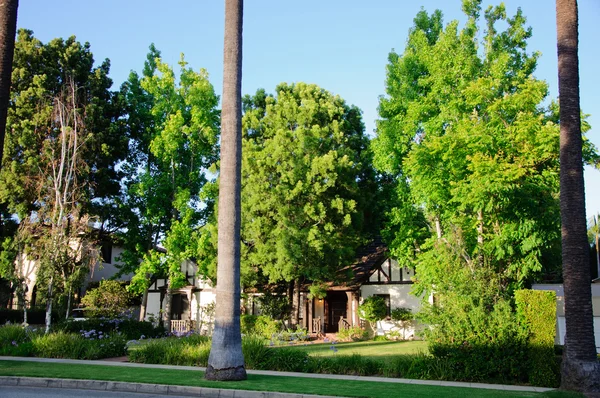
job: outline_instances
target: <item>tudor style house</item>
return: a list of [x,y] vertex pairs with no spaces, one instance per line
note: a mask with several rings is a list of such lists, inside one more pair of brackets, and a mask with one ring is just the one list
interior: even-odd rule
[[[417,312],[421,305],[421,299],[411,295],[410,291],[413,283],[414,270],[407,268],[400,268],[397,262],[389,258],[387,247],[379,240],[375,240],[369,245],[360,250],[355,263],[341,270],[344,275],[351,275],[344,284],[329,283],[324,299],[309,298],[308,289],[302,289],[299,302],[300,310],[299,325],[307,329],[310,334],[336,333],[341,329],[361,325],[358,308],[363,299],[370,296],[382,296],[388,305],[388,315],[394,308],[405,307]],[[173,290],[171,310],[171,331],[183,332],[194,329],[210,333],[216,293],[212,285],[204,279],[197,277],[197,266],[193,261],[189,260],[182,263],[182,270],[186,276],[188,284],[182,288]],[[146,310],[146,319],[157,319],[163,310],[166,292],[166,280],[158,279],[153,281],[149,289]],[[247,314],[260,314],[260,307],[257,298],[260,294],[250,294],[243,304]],[[377,323],[377,334],[383,334],[397,327],[390,319]],[[406,336],[414,336],[414,327],[410,326],[404,331]]]

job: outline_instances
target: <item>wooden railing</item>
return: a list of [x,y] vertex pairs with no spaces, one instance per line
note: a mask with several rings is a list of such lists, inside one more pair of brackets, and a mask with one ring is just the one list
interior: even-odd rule
[[322,333],[322,328],[321,317],[315,317],[317,318],[313,318],[312,332],[318,335],[321,335]]
[[171,323],[171,329],[170,331],[175,334],[182,334],[195,330],[195,321],[191,320],[172,320]]
[[349,329],[351,326],[349,322],[347,321],[342,317],[340,317],[340,319],[338,323],[338,329],[339,331]]

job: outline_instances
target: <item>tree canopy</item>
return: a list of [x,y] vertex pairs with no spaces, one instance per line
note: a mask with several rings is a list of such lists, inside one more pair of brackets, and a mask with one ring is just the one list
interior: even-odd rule
[[275,97],[260,90],[252,97],[246,96],[244,100],[243,139],[242,238],[245,248],[243,258],[246,270],[252,270],[255,278],[261,275],[265,278],[264,282],[276,283],[300,280],[323,281],[336,277],[336,271],[354,256],[356,247],[377,230],[375,208],[377,188],[368,141],[361,118],[361,111],[316,85],[299,83],[278,85]]
[[[387,231],[393,255],[418,268],[417,293],[431,293],[433,287],[450,281],[441,264],[457,260],[472,271],[485,263],[500,275],[501,292],[526,284],[544,268],[555,271],[559,266],[560,239],[558,193],[558,129],[555,105],[544,106],[547,95],[547,84],[533,76],[539,54],[527,52],[527,42],[532,33],[521,11],[509,18],[503,5],[488,7],[483,13],[485,28],[480,36],[481,10],[480,0],[463,1],[463,10],[469,20],[461,30],[456,20],[444,25],[441,10],[430,14],[423,10],[416,17],[403,54],[390,53],[386,81],[386,95],[380,99],[377,136],[373,143],[376,167],[396,177],[397,185],[397,202],[391,213]],[[588,146],[589,160],[597,157],[593,148]],[[453,260],[440,258],[446,251]]]

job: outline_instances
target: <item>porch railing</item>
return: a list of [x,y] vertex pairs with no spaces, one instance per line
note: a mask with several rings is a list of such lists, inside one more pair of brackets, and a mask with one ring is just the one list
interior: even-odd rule
[[195,324],[196,322],[192,320],[172,320],[171,323],[171,332],[177,334],[183,334],[195,330]]
[[313,318],[312,332],[318,335],[322,334],[322,326],[321,317],[315,317],[317,318]]
[[345,319],[342,317],[340,317],[340,319],[338,323],[338,329],[339,331],[349,329],[351,326],[349,322]]

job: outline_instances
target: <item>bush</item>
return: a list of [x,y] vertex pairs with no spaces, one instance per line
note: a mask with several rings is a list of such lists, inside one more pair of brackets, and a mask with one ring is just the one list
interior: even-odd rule
[[364,340],[368,338],[368,331],[363,329],[358,326],[353,326],[346,329],[340,330],[337,334],[338,339],[342,340],[346,340],[359,341]]
[[88,290],[81,300],[82,304],[87,307],[92,316],[97,317],[116,317],[125,312],[128,308],[132,299],[131,295],[121,283],[115,280],[102,280],[97,288]]
[[81,321],[77,321],[69,320],[58,323],[52,327],[54,331],[61,331],[69,333],[80,333],[80,331],[91,330],[102,331],[104,334],[121,332],[126,340],[133,340],[163,336],[165,335],[165,330],[162,326],[156,327],[150,322],[144,321],[139,321],[127,318],[123,319],[118,319],[93,318]]
[[253,335],[260,336],[266,339],[272,339],[280,330],[280,323],[268,316],[264,315],[257,316],[255,315],[241,315],[241,330],[243,335]]
[[35,329],[19,325],[7,324],[0,327],[0,355],[9,356],[33,356],[33,347],[31,343],[31,338],[35,335],[41,333]]
[[556,293],[552,291],[520,290],[515,292],[515,300],[518,319],[528,338],[528,370],[529,382],[534,385],[552,387],[556,387],[560,384],[559,369],[555,360],[555,350],[554,346],[556,322]]
[[33,353],[36,357],[53,358],[84,359],[90,360],[122,356],[126,354],[126,342],[124,337],[118,334],[113,334],[107,335],[92,330],[81,334],[66,333],[62,332],[52,333],[46,335],[34,336],[31,341],[33,348]]
[[129,361],[139,363],[160,364],[194,366],[207,366],[210,349],[210,338],[196,334],[184,337],[171,337],[152,340],[141,346],[129,351]]
[[483,303],[454,295],[451,300],[445,300],[443,309],[435,306],[426,308],[430,317],[438,322],[433,329],[425,331],[429,345],[429,351],[436,359],[445,361],[451,370],[452,378],[457,380],[511,382],[525,382],[527,362],[526,337],[519,326],[508,302],[501,300],[489,307]]
[[384,319],[387,315],[387,308],[386,303],[384,298],[377,296],[371,296],[364,299],[363,303],[359,306],[359,310],[360,318],[368,321],[372,323]]

